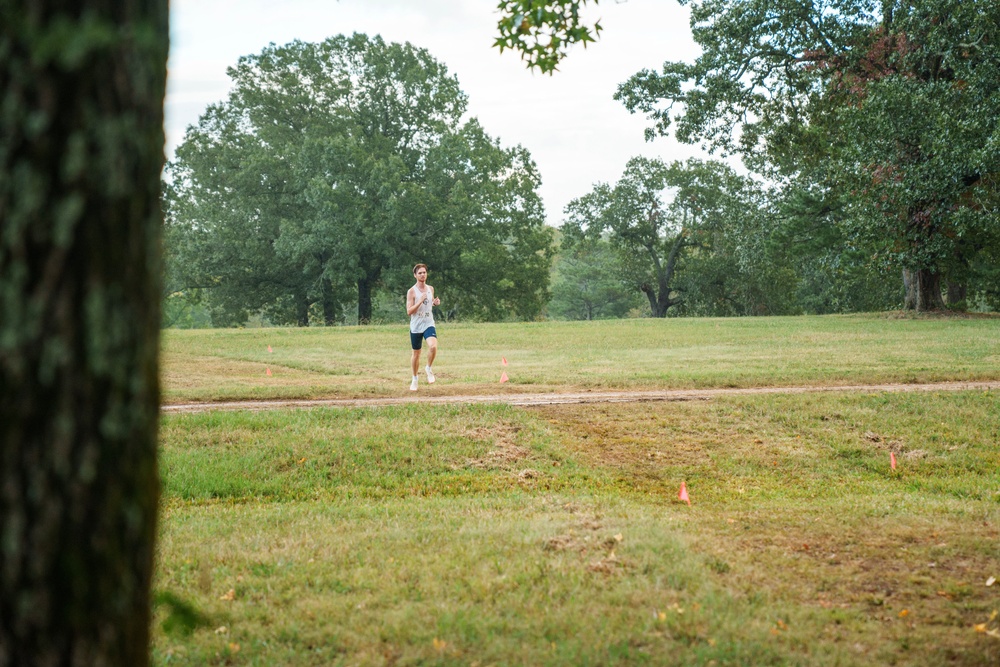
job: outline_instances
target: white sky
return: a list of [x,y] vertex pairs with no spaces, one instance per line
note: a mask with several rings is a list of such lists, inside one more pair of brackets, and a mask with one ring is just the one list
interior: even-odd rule
[[612,97],[617,85],[642,68],[658,69],[666,59],[692,61],[699,52],[690,35],[687,10],[672,0],[606,0],[589,12],[605,27],[600,40],[585,49],[576,45],[554,76],[529,72],[514,52],[493,49],[497,17],[494,0],[171,0],[171,48],[166,109],[167,154],[169,160],[188,126],[196,123],[208,104],[223,100],[230,89],[225,70],[241,56],[258,53],[269,43],[283,44],[296,39],[317,42],[334,35],[358,32],[381,35],[386,41],[407,42],[426,49],[456,75],[469,100],[469,114],[478,118],[487,132],[508,146],[520,144],[529,150],[542,175],[541,191],[549,225],[561,225],[563,207],[572,199],[586,194],[595,182],[615,182],[631,156],[643,155],[671,160],[703,155],[700,149],[661,137],[650,143],[644,141],[645,117],[631,115]]

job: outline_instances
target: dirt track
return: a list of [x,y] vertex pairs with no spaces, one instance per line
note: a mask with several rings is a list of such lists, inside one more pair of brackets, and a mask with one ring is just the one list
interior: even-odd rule
[[987,390],[1000,389],[1000,381],[980,382],[947,382],[923,384],[902,384],[780,387],[691,389],[629,391],[590,391],[566,393],[429,396],[421,393],[400,397],[341,399],[283,400],[264,400],[175,404],[162,406],[163,413],[190,413],[225,410],[231,411],[238,410],[258,411],[279,409],[326,407],[375,407],[401,405],[416,403],[436,405],[467,404],[493,404],[500,403],[515,406],[531,406],[568,404],[709,400],[718,396],[761,394],[780,394],[818,392],[897,392]]

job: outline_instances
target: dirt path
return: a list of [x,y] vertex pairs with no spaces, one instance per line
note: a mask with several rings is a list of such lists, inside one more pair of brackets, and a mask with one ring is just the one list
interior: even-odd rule
[[279,409],[324,407],[374,407],[403,405],[416,403],[436,405],[469,404],[505,404],[515,406],[534,406],[564,404],[609,403],[705,400],[720,396],[760,394],[782,394],[816,392],[900,392],[990,390],[1000,389],[1000,381],[979,382],[946,382],[922,384],[900,384],[778,387],[693,389],[615,391],[590,391],[566,393],[468,395],[437,396],[415,395],[400,397],[296,400],[292,399],[194,403],[163,405],[163,413],[190,413],[225,410],[229,411],[242,410],[257,411]]

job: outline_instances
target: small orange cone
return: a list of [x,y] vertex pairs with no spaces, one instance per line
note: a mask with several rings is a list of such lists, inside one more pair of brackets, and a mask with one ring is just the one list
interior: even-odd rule
[[890,452],[890,461],[891,469],[895,471],[897,466],[896,459],[894,452]]
[[506,367],[508,364],[508,363],[505,357],[502,357],[501,360],[502,366]]
[[501,384],[509,381],[509,379],[505,371],[503,371],[501,376],[500,381]]
[[682,481],[678,495],[678,500],[686,502],[690,507],[691,503],[686,487],[686,482]]
[[270,345],[267,346],[267,351],[270,353],[274,352],[273,351],[272,346]]
[[270,368],[268,366],[266,369],[266,375],[268,376],[272,376],[272,372]]

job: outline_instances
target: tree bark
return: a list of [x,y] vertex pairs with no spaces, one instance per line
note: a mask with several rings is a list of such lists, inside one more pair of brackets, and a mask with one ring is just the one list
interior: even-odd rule
[[358,291],[358,323],[362,325],[370,324],[372,317],[372,293],[379,277],[380,270],[376,270],[358,279],[357,283]]
[[652,317],[665,317],[666,311],[662,310],[655,290],[648,283],[644,283],[640,286],[640,290],[646,295],[650,305]]
[[914,310],[918,312],[925,312],[944,309],[945,305],[942,297],[940,273],[927,269],[920,269],[916,270],[904,269],[903,273],[905,292],[904,308],[908,310]]
[[328,278],[321,278],[321,299],[325,326],[332,326],[336,325],[339,319],[339,314],[340,308],[335,296],[331,280]]
[[163,112],[168,34],[167,0],[76,0],[0,0],[0,138],[0,454],[0,667],[19,665],[148,665],[150,593],[158,497],[156,445],[159,404],[158,363],[160,305],[160,175],[163,164]]
[[296,289],[295,296],[296,322],[298,327],[309,327],[309,309],[311,304],[307,295],[304,289]]
[[903,268],[904,297],[904,310],[917,310],[917,292],[915,272],[909,269]]

